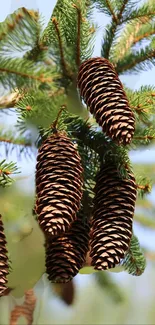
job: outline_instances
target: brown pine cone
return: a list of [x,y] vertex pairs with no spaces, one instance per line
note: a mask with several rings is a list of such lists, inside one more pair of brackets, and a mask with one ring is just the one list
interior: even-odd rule
[[103,58],[98,57],[96,58],[92,58],[87,60],[82,63],[79,69],[78,78],[78,86],[80,93],[81,97],[82,97],[99,124],[102,128],[103,132],[118,144],[122,144],[126,145],[130,143],[134,133],[135,126],[135,118],[133,113],[130,107],[129,108],[129,103],[121,82],[112,64],[108,60]]
[[0,296],[6,295],[5,294],[7,287],[6,288],[7,280],[7,276],[9,272],[8,260],[7,253],[8,253],[6,247],[6,238],[4,233],[4,229],[2,220],[2,216],[0,214]]
[[37,197],[35,210],[38,215],[38,221],[43,231],[48,234],[53,235],[58,235],[67,231],[71,225],[71,224],[76,218],[76,213],[80,207],[82,192],[83,179],[82,178],[83,169],[81,165],[81,159],[74,145],[68,137],[63,133],[57,132],[46,139],[40,148],[38,153],[36,169],[36,189]]
[[79,271],[82,267],[85,261],[89,243],[89,232],[90,228],[88,223],[82,221],[82,219],[78,217],[78,219],[73,222],[69,232],[61,236],[57,236],[46,239],[46,270],[48,277],[51,282],[64,283],[69,282]]
[[128,171],[128,178],[124,179],[120,178],[116,166],[108,162],[102,166],[96,178],[94,206],[94,210],[92,222],[91,239],[90,246],[91,244],[91,250],[90,255],[92,258],[91,264],[98,270],[103,270],[115,267],[116,264],[119,264],[125,253],[128,250],[132,234],[132,224],[135,205],[136,197],[136,185],[134,176]]

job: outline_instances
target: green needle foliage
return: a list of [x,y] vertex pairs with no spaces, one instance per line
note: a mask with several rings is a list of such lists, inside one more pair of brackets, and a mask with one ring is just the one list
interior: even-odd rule
[[6,160],[2,160],[4,161],[0,161],[0,186],[4,187],[7,186],[11,185],[13,183],[13,179],[11,177],[12,174],[16,174],[18,173],[18,169],[15,163],[13,162],[7,163]]
[[[132,73],[150,69],[155,63],[155,25],[154,21],[155,9],[155,0],[146,1],[143,5],[131,0],[58,0],[46,28],[43,27],[42,18],[38,12],[21,8],[7,17],[5,21],[0,24],[0,101],[1,115],[12,108],[17,118],[16,128],[17,135],[12,131],[5,131],[5,126],[1,126],[0,135],[0,144],[6,148],[6,155],[9,157],[13,149],[18,148],[18,157],[32,149],[37,149],[54,128],[65,130],[77,147],[81,157],[84,170],[84,180],[82,206],[85,216],[91,216],[93,204],[95,176],[104,158],[112,157],[116,164],[121,177],[127,177],[126,167],[132,171],[132,167],[129,157],[129,151],[154,144],[155,138],[155,87],[151,85],[142,87],[135,91],[125,87],[130,106],[136,116],[136,126],[133,141],[126,148],[116,145],[102,132],[79,97],[76,83],[79,66],[85,60],[93,56],[93,50],[95,43],[95,32],[97,28],[92,18],[95,7],[104,15],[109,16],[109,21],[103,32],[103,36],[101,48],[101,56],[110,60],[119,74]],[[141,275],[145,268],[145,260],[141,252],[137,237],[133,235],[129,249],[122,264],[127,272],[133,275]],[[138,192],[140,198],[147,199],[147,195],[151,189],[150,178],[154,180],[148,168],[144,176],[139,166],[135,168]],[[0,164],[0,186],[11,185],[12,181],[11,175],[17,172],[17,166],[12,162],[8,164],[5,159]],[[135,220],[144,226],[154,228],[154,224],[151,220],[147,223],[145,218],[136,211]],[[108,276],[96,274],[100,283],[111,290],[113,286]],[[114,296],[118,298],[122,296],[118,293]]]
[[134,275],[139,276],[144,272],[146,264],[146,261],[144,256],[141,250],[139,242],[136,236],[133,235],[131,241],[129,250],[126,255],[124,259],[123,264],[124,268],[129,272],[127,273]]

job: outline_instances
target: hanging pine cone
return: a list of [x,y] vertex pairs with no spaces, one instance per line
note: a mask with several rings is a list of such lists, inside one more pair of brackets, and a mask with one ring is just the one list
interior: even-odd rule
[[40,226],[45,233],[52,235],[58,235],[68,230],[71,224],[76,218],[76,213],[79,208],[82,195],[82,187],[83,183],[82,178],[82,174],[83,170],[81,164],[81,159],[74,145],[68,137],[63,132],[57,132],[46,139],[44,143],[41,146],[38,153],[36,171],[36,187],[37,199],[35,208]]
[[94,209],[91,234],[91,250],[90,255],[92,258],[92,264],[96,270],[103,270],[115,267],[116,264],[119,264],[125,253],[128,250],[132,233],[132,223],[136,198],[136,185],[134,176],[129,171],[128,174],[129,178],[124,179],[120,178],[116,166],[108,162],[102,166],[96,178],[94,205]]
[[47,238],[46,243],[46,270],[48,277],[51,282],[64,283],[69,282],[79,271],[82,267],[85,261],[86,255],[88,250],[89,238],[89,227],[88,223],[84,222],[79,218],[73,222],[69,232],[61,236],[57,236],[49,238]]
[[6,283],[7,285],[7,278],[6,278],[8,274],[8,261],[6,245],[6,238],[4,233],[4,229],[2,221],[2,217],[0,214],[0,296],[6,295],[5,294],[6,289],[7,291]]
[[134,128],[135,120],[134,115],[132,111],[129,106],[128,100],[124,91],[123,86],[113,66],[107,59],[101,58],[91,58],[82,63],[79,70],[78,77],[78,86],[80,93],[88,107],[98,123],[102,128],[106,135],[119,144],[123,144],[125,145],[129,144],[131,140],[134,133]]

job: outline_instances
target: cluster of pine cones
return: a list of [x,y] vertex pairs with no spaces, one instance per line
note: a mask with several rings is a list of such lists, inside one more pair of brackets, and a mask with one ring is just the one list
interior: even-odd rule
[[[96,184],[94,190],[94,205],[92,213],[89,220],[84,216],[81,203],[83,195],[83,168],[81,159],[76,146],[67,135],[66,133],[55,130],[43,143],[39,149],[37,160],[36,173],[36,192],[37,196],[35,208],[39,224],[45,235],[46,263],[46,269],[50,282],[68,282],[76,275],[86,262],[86,256],[88,252],[91,260],[91,265],[98,270],[105,270],[114,267],[120,263],[128,249],[132,234],[132,222],[136,198],[136,187],[135,178],[127,168],[128,177],[121,178],[116,165],[111,158],[104,160],[96,177]],[[122,85],[112,64],[107,60],[103,58],[93,58],[87,60],[80,66],[78,76],[78,86],[80,94],[103,131],[110,139],[119,145],[126,145],[130,143],[133,137],[135,120]],[[2,220],[0,214],[0,295],[5,294],[8,271],[8,260],[7,255],[6,242]]]
[[[81,203],[83,191],[83,168],[81,159],[76,146],[67,135],[66,133],[55,130],[43,143],[39,149],[37,160],[36,173],[36,191],[37,197],[35,209],[38,216],[38,222],[45,235],[46,263],[46,269],[50,282],[68,282],[76,275],[86,262],[86,256],[88,252],[91,259],[91,265],[98,270],[103,270],[115,267],[121,261],[129,247],[132,234],[132,222],[136,198],[136,185],[134,177],[127,169],[128,177],[122,179],[115,164],[112,159],[104,160],[96,177],[96,185],[94,189],[94,206],[92,215],[88,221],[83,214]],[[119,145],[126,145],[130,143],[134,132],[134,128],[135,120],[122,85],[112,64],[107,60],[103,58],[93,58],[85,61],[80,67],[78,75],[78,86],[80,94],[98,123],[102,128],[104,133]]]

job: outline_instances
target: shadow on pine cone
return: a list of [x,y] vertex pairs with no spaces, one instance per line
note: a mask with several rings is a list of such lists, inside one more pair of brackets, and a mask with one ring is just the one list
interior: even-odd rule
[[82,220],[79,216],[78,219],[72,223],[72,225],[69,231],[61,236],[50,237],[50,236],[46,238],[46,270],[48,277],[51,282],[64,283],[71,281],[72,278],[77,275],[77,274],[82,267],[85,262],[89,246],[89,232],[90,228],[88,223],[82,221]]
[[134,115],[129,105],[127,97],[123,88],[123,86],[112,64],[108,60],[103,58],[98,57],[96,58],[92,58],[87,60],[82,63],[79,69],[78,78],[78,86],[81,96],[85,102],[96,119],[98,123],[102,128],[103,132],[118,144],[126,145],[130,143],[134,133],[135,124],[135,120]]

